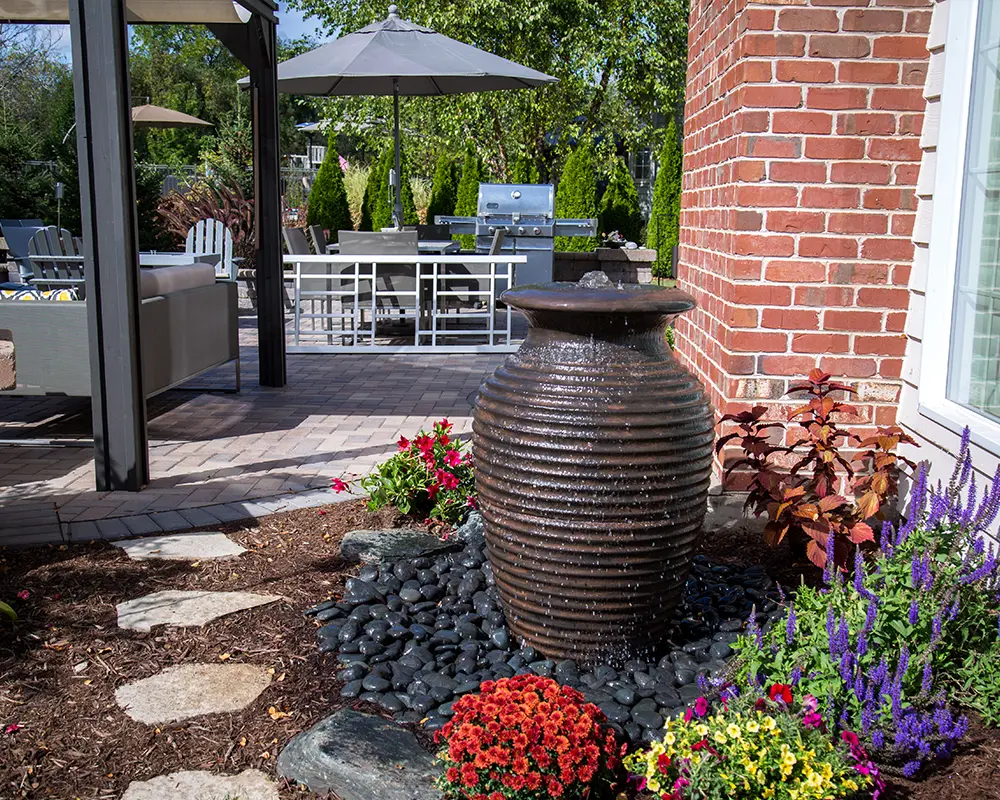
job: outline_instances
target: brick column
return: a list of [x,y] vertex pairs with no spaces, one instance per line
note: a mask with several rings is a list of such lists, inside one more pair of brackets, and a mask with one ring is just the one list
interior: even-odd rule
[[915,209],[914,187],[918,176],[931,0],[691,0],[680,254],[679,286],[697,298],[700,307],[677,322],[677,353],[704,382],[719,413],[731,413],[764,402],[781,418],[786,412],[777,401],[792,379],[817,366],[857,384],[860,427],[893,423],[901,373]]

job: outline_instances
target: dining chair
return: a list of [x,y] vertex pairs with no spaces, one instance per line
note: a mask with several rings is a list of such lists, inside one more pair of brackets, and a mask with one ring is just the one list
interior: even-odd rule
[[[386,264],[377,266],[376,305],[377,310],[398,310],[403,316],[409,311],[415,312],[419,307],[415,260],[418,253],[417,231],[385,232],[339,231],[338,236],[340,254],[354,256],[403,255],[414,256],[414,264]],[[343,274],[354,273],[354,265],[344,265]],[[361,270],[367,272],[371,262],[361,262]]]

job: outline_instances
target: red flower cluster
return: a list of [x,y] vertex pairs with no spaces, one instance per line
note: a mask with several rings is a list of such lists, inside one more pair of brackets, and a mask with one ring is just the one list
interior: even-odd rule
[[585,703],[581,693],[547,678],[522,674],[513,678],[483,682],[480,694],[464,696],[453,704],[454,718],[435,735],[435,741],[447,744],[439,756],[447,766],[439,784],[446,797],[467,800],[506,800],[551,797],[579,797],[601,771],[614,769],[618,762],[619,750],[613,732],[604,728],[605,716],[595,705]]

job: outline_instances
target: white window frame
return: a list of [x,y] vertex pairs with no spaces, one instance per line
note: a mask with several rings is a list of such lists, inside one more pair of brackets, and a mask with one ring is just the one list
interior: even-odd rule
[[921,415],[958,434],[968,425],[974,442],[993,455],[1000,456],[1000,423],[947,398],[949,357],[951,353],[955,287],[960,249],[961,209],[964,193],[964,176],[970,122],[976,35],[981,0],[948,0],[948,28],[944,51],[944,77],[941,94],[941,118],[938,142],[930,241],[918,394],[918,410]]

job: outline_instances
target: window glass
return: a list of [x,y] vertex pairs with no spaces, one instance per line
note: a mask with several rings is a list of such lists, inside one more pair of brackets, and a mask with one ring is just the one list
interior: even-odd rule
[[[1000,50],[1000,1],[981,0],[975,48],[969,129],[961,212],[959,255],[955,286],[953,330],[948,379],[947,395],[950,399],[1000,421],[1000,75],[998,57]],[[933,287],[929,287],[928,301],[932,303]],[[948,209],[936,209],[936,213],[948,213]]]

